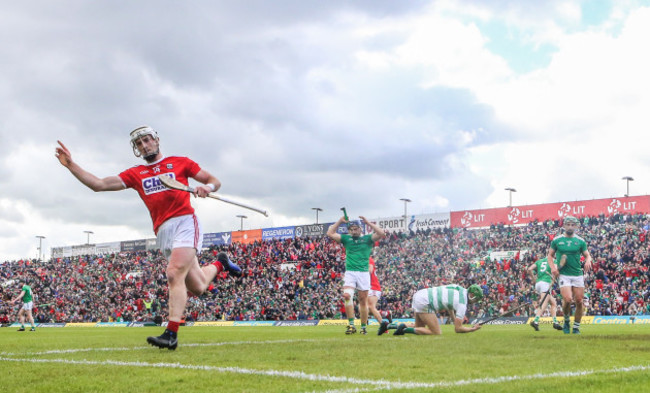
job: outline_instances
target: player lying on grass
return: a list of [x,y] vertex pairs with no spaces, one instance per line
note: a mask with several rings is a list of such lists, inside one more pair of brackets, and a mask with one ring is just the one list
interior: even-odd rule
[[414,294],[412,304],[413,310],[415,314],[415,323],[413,327],[407,327],[406,323],[394,324],[388,324],[385,320],[380,326],[378,332],[379,336],[391,329],[396,329],[393,335],[403,335],[407,333],[422,335],[441,335],[441,327],[436,312],[447,311],[451,319],[453,320],[456,333],[468,333],[480,329],[480,325],[476,324],[471,327],[467,327],[463,326],[463,322],[467,309],[467,305],[480,301],[483,297],[483,293],[480,287],[474,284],[467,289],[457,285],[451,285],[441,286],[419,290]]

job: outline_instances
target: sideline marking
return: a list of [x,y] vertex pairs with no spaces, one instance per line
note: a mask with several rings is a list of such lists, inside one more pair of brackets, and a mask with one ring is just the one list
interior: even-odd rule
[[313,381],[340,382],[364,385],[371,385],[377,388],[372,390],[409,389],[453,387],[477,384],[494,384],[512,381],[542,379],[558,377],[566,378],[596,374],[603,374],[623,372],[645,371],[650,370],[650,365],[623,367],[601,370],[590,370],[559,372],[544,374],[539,373],[530,375],[493,377],[454,381],[429,383],[415,382],[394,382],[382,380],[368,380],[346,377],[341,377],[326,375],[310,374],[298,371],[259,370],[234,367],[223,367],[192,365],[186,365],[178,363],[149,363],[145,362],[101,361],[54,359],[24,359],[0,357],[0,361],[35,363],[56,363],[82,365],[106,365],[155,368],[170,368],[211,371],[228,372],[243,374],[282,377],[301,379]]
[[[36,352],[14,353],[0,352],[0,356],[36,356],[52,354],[63,354],[98,351],[101,352],[138,350],[151,349],[153,346],[143,346],[139,347],[116,347],[94,348],[67,349],[61,350],[53,350]],[[334,339],[319,340],[315,339],[301,339],[297,340],[279,340],[257,341],[238,341],[228,342],[206,343],[183,343],[182,347],[205,347],[231,345],[271,344],[280,344],[295,343],[310,342],[333,341]]]

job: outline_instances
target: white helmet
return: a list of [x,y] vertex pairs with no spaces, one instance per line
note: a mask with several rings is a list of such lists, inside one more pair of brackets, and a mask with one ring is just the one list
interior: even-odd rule
[[137,157],[141,157],[141,153],[139,151],[136,146],[136,141],[140,138],[146,135],[151,135],[156,141],[160,141],[156,131],[152,128],[148,126],[142,126],[137,128],[130,132],[130,136],[132,148],[135,156]]

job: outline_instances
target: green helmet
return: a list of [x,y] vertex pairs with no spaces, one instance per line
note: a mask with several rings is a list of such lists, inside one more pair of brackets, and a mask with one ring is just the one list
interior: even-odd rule
[[472,284],[468,289],[468,292],[473,295],[477,302],[483,299],[483,292],[481,288],[477,285],[476,284]]
[[579,224],[579,223],[578,219],[572,216],[566,216],[564,219],[564,223],[572,223]]

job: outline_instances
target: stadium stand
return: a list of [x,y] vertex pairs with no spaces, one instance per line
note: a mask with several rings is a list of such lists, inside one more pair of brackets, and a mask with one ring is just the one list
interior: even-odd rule
[[[544,256],[552,239],[560,230],[560,220],[548,220],[520,226],[495,225],[481,229],[450,228],[391,234],[375,248],[374,255],[383,292],[379,309],[390,309],[394,316],[410,317],[410,297],[417,289],[450,283],[465,285],[477,283],[484,289],[485,301],[469,310],[469,316],[493,316],[531,301],[533,281],[524,271],[535,258]],[[189,298],[185,321],[239,320],[341,319],[340,282],[344,266],[344,253],[340,245],[322,236],[215,246],[201,253],[200,263],[211,263],[219,250],[227,250],[244,270],[243,278],[234,278],[220,274],[204,295]],[[36,298],[34,315],[37,322],[166,321],[167,286],[162,257],[158,251],[140,251],[56,259],[7,261],[0,265],[0,323],[12,323],[17,311],[6,302],[19,288],[15,281],[24,275],[31,275]],[[586,292],[590,296],[586,315],[650,315],[650,260],[648,237],[650,221],[645,214],[615,214],[611,216],[582,217],[580,235],[586,240],[594,260],[594,270],[586,276]],[[511,257],[490,257],[496,251],[519,250]],[[518,311],[519,315],[532,315],[531,306]]]

